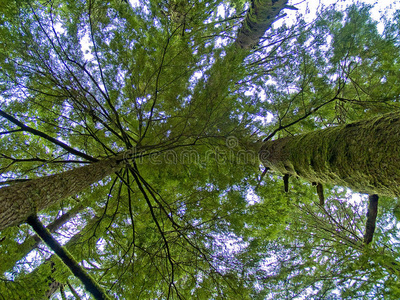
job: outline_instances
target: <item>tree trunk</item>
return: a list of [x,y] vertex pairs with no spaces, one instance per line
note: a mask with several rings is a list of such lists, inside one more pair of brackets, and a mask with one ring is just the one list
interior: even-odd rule
[[[52,295],[56,292],[58,287],[66,283],[70,273],[67,270],[65,266],[58,258],[56,254],[52,254],[48,259],[31,272],[26,274],[19,274],[13,281],[0,281],[0,295],[4,296],[4,299],[27,299],[29,298],[22,296],[29,292],[31,299],[50,299]],[[83,250],[82,245],[88,240],[95,235],[94,232],[99,229],[96,225],[99,220],[99,216],[95,216],[91,219],[90,219],[82,230],[74,235],[64,246],[75,258],[79,263],[88,258],[84,255],[89,252]]]
[[230,91],[231,82],[241,81],[242,73],[236,70],[240,67],[246,57],[250,54],[250,50],[258,43],[260,39],[270,27],[273,22],[276,21],[279,14],[285,7],[288,1],[286,0],[255,0],[247,13],[240,29],[234,43],[229,48],[227,46],[225,55],[218,57],[212,67],[206,71],[204,78],[208,78],[202,83],[198,83],[196,87],[199,96],[192,99],[192,106],[195,100],[202,103],[202,107],[207,105],[207,109],[200,113],[196,111],[197,121],[194,126],[189,129],[192,134],[198,130],[203,133],[203,120],[208,120],[211,116],[224,100]]
[[247,14],[245,19],[242,24],[242,27],[239,29],[237,37],[235,41],[235,45],[239,48],[244,49],[251,49],[258,44],[260,38],[264,35],[265,31],[269,29],[273,22],[277,20],[278,15],[286,6],[288,2],[287,0],[251,0],[251,6]]
[[37,234],[62,261],[69,269],[84,285],[87,291],[89,291],[96,300],[105,300],[110,299],[105,291],[81,265],[77,261],[66,248],[61,245],[42,224],[37,216],[29,216],[27,222]]
[[373,239],[374,231],[375,233],[377,215],[378,209],[378,203],[379,197],[376,195],[370,195],[369,198],[369,204],[367,214],[366,228],[364,236],[364,243],[367,244],[371,243]]
[[0,189],[0,230],[12,226],[20,224],[26,221],[28,217],[35,214],[41,210],[48,207],[69,196],[74,195],[87,188],[92,184],[100,180],[118,170],[122,167],[122,157],[115,157],[110,159],[105,160],[71,170],[58,174],[35,179],[9,186]]
[[[21,244],[17,245],[17,242],[8,237],[7,243],[13,243],[12,247],[18,248],[18,251],[11,254],[8,251],[8,247],[0,253],[1,258],[0,269],[0,275],[12,268],[18,261],[22,259],[38,246],[41,241],[40,237],[36,235],[25,238],[27,239]],[[86,207],[82,203],[73,208],[69,211],[62,215],[47,226],[47,229],[52,233],[53,233],[74,217],[81,211]]]
[[288,137],[266,142],[262,145],[259,155],[262,164],[273,171],[300,177],[310,182],[329,183],[350,188],[355,191],[363,193],[383,195],[394,197],[400,196],[400,112],[391,113],[341,126],[332,127],[296,136]]

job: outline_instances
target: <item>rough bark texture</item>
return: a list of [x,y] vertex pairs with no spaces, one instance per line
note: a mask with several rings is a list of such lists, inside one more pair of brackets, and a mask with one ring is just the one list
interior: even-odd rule
[[348,187],[358,192],[372,194],[384,195],[395,197],[400,195],[400,112],[394,112],[370,119],[336,127],[331,127],[301,135],[265,142],[261,148],[259,156],[264,165],[274,171],[301,177],[311,182],[328,183]]
[[28,217],[45,208],[69,196],[74,195],[87,188],[92,184],[111,174],[121,168],[122,164],[118,162],[122,159],[118,157],[102,161],[54,175],[31,180],[6,187],[0,188],[0,230],[10,226],[18,225],[26,221]]
[[269,29],[273,22],[277,20],[277,17],[280,11],[284,9],[288,2],[287,0],[251,0],[251,6],[247,14],[245,19],[242,24],[242,26],[239,30],[235,43],[237,47],[244,49],[250,49],[257,45],[260,39],[264,34],[267,29]]

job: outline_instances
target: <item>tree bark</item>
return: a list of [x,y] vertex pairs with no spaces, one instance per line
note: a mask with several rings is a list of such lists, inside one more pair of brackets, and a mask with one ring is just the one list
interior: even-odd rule
[[311,182],[328,183],[351,188],[352,190],[363,193],[383,195],[394,197],[400,196],[400,112],[391,113],[337,127],[332,127],[296,136],[288,137],[266,142],[262,145],[259,155],[261,162],[268,168],[274,171],[299,177]]
[[[29,299],[25,296],[28,292],[31,298],[32,299],[44,299],[44,297],[49,298],[57,291],[55,288],[69,282],[67,280],[69,272],[64,264],[61,263],[56,254],[52,254],[48,259],[31,272],[26,274],[19,274],[13,281],[0,281],[0,295],[4,296],[4,299]],[[88,222],[82,230],[74,235],[63,247],[80,263],[88,257],[86,257],[87,251],[83,251],[82,244],[93,236],[95,231],[99,227],[95,226],[99,220],[99,216],[95,216],[91,219]]]
[[202,83],[198,83],[196,89],[199,89],[198,97],[192,98],[192,106],[195,101],[198,101],[208,108],[201,112],[196,111],[197,121],[194,126],[189,129],[192,134],[198,130],[203,130],[202,120],[207,120],[216,111],[215,107],[220,106],[220,104],[229,92],[229,88],[232,82],[240,81],[242,74],[237,71],[245,59],[250,53],[250,49],[259,42],[259,40],[269,28],[280,12],[285,7],[287,0],[257,0],[252,2],[252,6],[247,13],[235,41],[231,46],[227,47],[225,55],[218,57],[212,67],[206,71],[204,78],[208,78]]
[[103,288],[91,277],[88,273],[63,246],[57,241],[54,238],[51,234],[43,225],[40,221],[37,216],[31,216],[27,218],[27,222],[40,237],[57,255],[70,270],[84,285],[87,291],[91,293],[96,300],[105,300],[110,299]]
[[[0,275],[12,268],[18,261],[22,259],[38,246],[41,241],[40,237],[36,235],[27,237],[25,241],[21,244],[17,246],[17,241],[12,247],[18,247],[18,251],[11,254],[9,253],[7,247],[4,252],[0,253],[2,257],[0,267]],[[67,222],[77,215],[79,212],[85,208],[85,206],[81,204],[78,205],[62,215],[51,223],[46,227],[51,233],[53,233]],[[8,244],[12,241],[7,241]]]
[[269,29],[273,22],[276,21],[279,14],[281,10],[285,8],[288,2],[287,0],[251,0],[251,6],[242,24],[242,27],[239,29],[237,37],[235,41],[235,45],[239,48],[244,49],[251,49],[258,44],[260,38],[264,35],[265,31]]
[[378,195],[370,195],[369,198],[369,205],[367,213],[366,230],[364,236],[364,244],[368,244],[372,242],[376,226],[376,222],[378,207],[378,202],[379,198]]
[[34,215],[41,210],[46,208],[69,196],[74,195],[87,188],[92,184],[120,169],[123,165],[121,156],[112,158],[81,167],[58,174],[35,179],[9,186],[0,189],[0,230],[12,226],[20,224],[26,221],[29,216]]

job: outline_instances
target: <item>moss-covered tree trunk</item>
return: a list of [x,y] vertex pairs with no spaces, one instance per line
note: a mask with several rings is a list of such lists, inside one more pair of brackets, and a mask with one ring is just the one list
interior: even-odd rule
[[274,21],[276,21],[279,14],[286,6],[289,0],[252,0],[250,8],[242,25],[238,32],[237,37],[235,41],[235,46],[242,49],[250,49],[255,46],[256,46],[260,39],[270,27]]
[[92,184],[100,180],[118,170],[122,165],[122,156],[102,161],[54,175],[31,180],[5,187],[0,189],[0,230],[10,226],[18,225],[26,221],[28,217],[43,209],[48,207],[69,196],[74,195],[87,188]]
[[262,145],[259,156],[263,164],[271,170],[300,177],[312,182],[329,183],[353,189],[354,191],[371,194],[385,195],[394,197],[400,195],[400,112],[394,112],[370,119],[364,120],[341,126],[328,128],[296,136],[283,138],[266,142]]

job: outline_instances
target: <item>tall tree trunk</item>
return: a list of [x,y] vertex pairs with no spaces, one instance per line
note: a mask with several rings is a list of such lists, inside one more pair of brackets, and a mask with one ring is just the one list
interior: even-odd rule
[[264,35],[265,31],[269,29],[273,22],[277,20],[278,15],[286,6],[289,0],[252,0],[250,8],[242,25],[238,32],[237,37],[235,41],[235,46],[242,49],[251,49],[256,46],[262,36]]
[[288,137],[266,142],[262,145],[259,155],[261,162],[273,171],[300,177],[312,182],[327,183],[348,187],[358,192],[396,197],[400,195],[400,112],[391,113],[341,126],[332,127],[296,136]]
[[105,300],[110,299],[105,291],[90,274],[86,271],[84,267],[80,265],[77,261],[66,248],[61,245],[42,224],[37,216],[29,216],[27,222],[32,228],[40,237],[57,255],[62,261],[70,270],[84,285],[87,291],[89,291],[96,300]]
[[[36,235],[27,237],[23,243],[18,245],[16,241],[7,240],[7,243],[14,243],[13,247],[18,248],[18,251],[12,254],[8,253],[8,248],[4,249],[0,255],[2,257],[0,265],[0,275],[12,268],[18,261],[22,259],[38,246],[41,241],[40,237]],[[81,211],[86,207],[82,204],[78,205],[62,215],[47,226],[47,229],[52,233],[53,233],[74,217]]]
[[118,170],[122,167],[122,154],[120,156],[94,163],[58,174],[35,179],[9,186],[0,189],[0,230],[12,226],[20,224],[26,221],[28,217],[35,214],[41,210],[48,207],[69,196],[74,195],[87,188],[92,184],[100,180]]
[[189,129],[192,134],[197,130],[204,131],[202,124],[203,120],[208,120],[215,111],[215,107],[219,107],[221,102],[223,102],[226,96],[230,91],[231,83],[238,81],[243,77],[242,73],[237,71],[247,56],[251,53],[250,50],[258,43],[260,39],[270,27],[273,22],[277,20],[280,13],[285,7],[288,1],[286,0],[253,0],[251,7],[248,11],[236,38],[234,43],[226,48],[225,55],[218,57],[212,67],[205,72],[204,81],[197,84],[198,93],[194,93],[199,96],[192,98],[192,106],[195,100],[208,107],[200,113],[196,111],[197,121],[194,126]]
[[366,227],[364,237],[364,243],[367,244],[371,243],[373,239],[374,231],[375,233],[377,215],[378,209],[378,202],[379,198],[378,195],[369,195],[369,204],[368,208],[367,215]]
[[[0,281],[0,295],[4,296],[4,299],[42,299],[49,298],[56,292],[58,287],[66,283],[69,275],[70,274],[66,267],[58,258],[56,254],[53,254],[34,270],[27,274],[19,274],[13,281]],[[95,225],[99,220],[99,216],[94,216],[85,226],[82,230],[74,235],[64,246],[75,258],[79,262],[88,258],[84,255],[88,252],[83,250],[81,242],[85,241],[94,236],[94,231],[99,228]],[[29,293],[30,298],[26,297],[26,293]]]

